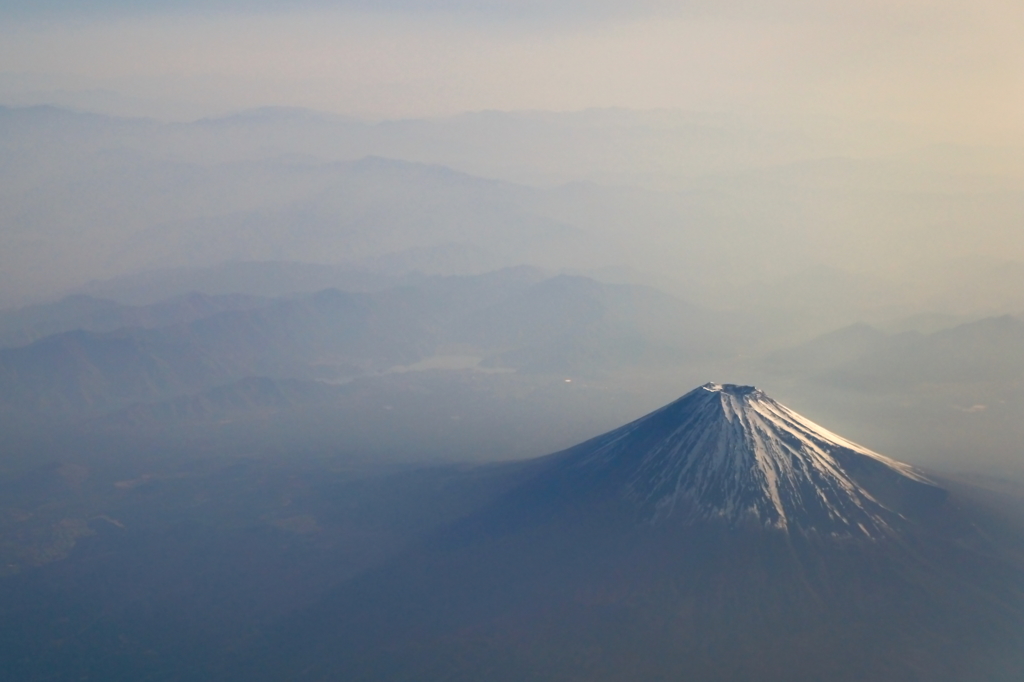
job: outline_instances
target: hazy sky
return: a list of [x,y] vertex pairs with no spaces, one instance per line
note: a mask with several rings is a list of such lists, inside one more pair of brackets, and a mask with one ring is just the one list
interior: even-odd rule
[[212,114],[267,104],[301,106],[374,117],[420,116],[486,109],[574,110],[591,107],[668,108],[836,116],[910,122],[945,139],[988,142],[1021,141],[1024,131],[1024,7],[1019,0],[838,0],[585,2],[577,0],[400,0],[331,2],[153,1],[6,0],[0,10],[0,101],[17,104],[70,97],[68,93],[91,93],[98,107],[152,109],[166,103],[168,115]]

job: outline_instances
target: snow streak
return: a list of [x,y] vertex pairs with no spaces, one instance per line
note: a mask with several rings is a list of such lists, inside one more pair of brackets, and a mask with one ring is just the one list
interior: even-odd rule
[[901,517],[872,495],[857,479],[884,480],[889,490],[905,483],[934,485],[914,469],[844,439],[783,406],[753,387],[708,383],[659,410],[599,438],[567,464],[574,467],[616,469],[625,479],[625,497],[643,510],[651,522],[681,515],[723,519],[734,524],[751,523],[781,529],[811,531],[833,535],[878,537],[894,533],[890,524]]

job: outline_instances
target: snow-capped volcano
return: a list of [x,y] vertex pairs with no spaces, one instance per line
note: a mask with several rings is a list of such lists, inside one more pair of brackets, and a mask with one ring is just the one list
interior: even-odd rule
[[561,454],[559,469],[567,475],[574,471],[578,479],[611,479],[620,483],[620,495],[640,509],[646,520],[657,522],[673,517],[685,519],[721,519],[733,524],[747,524],[831,535],[879,537],[892,534],[904,518],[900,512],[908,495],[915,498],[943,496],[943,491],[911,467],[850,442],[781,405],[754,387],[707,383],[655,412]]
[[298,679],[388,681],[419,679],[567,682],[571,681],[686,680],[693,682],[903,682],[1024,681],[1024,533],[1013,519],[975,501],[976,493],[953,480],[943,490],[913,469],[854,444],[809,421],[751,387],[707,384],[645,417],[557,454],[478,471],[479,481],[500,482],[502,492],[425,543],[350,582],[295,620],[305,629],[288,637],[301,647],[276,669],[305,671]]

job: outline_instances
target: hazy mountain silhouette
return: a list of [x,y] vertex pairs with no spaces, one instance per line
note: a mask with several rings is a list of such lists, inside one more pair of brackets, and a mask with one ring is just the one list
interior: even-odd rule
[[[441,352],[475,356],[486,366],[545,373],[595,373],[618,367],[657,362],[677,363],[729,353],[735,334],[728,319],[646,287],[606,284],[575,275],[549,278],[534,268],[512,268],[478,276],[424,278],[416,283],[377,292],[345,292],[333,289],[281,300],[194,297],[140,308],[102,305],[91,315],[59,317],[60,307],[39,309],[45,324],[111,326],[110,320],[142,322],[178,318],[179,323],[149,328],[131,326],[108,332],[76,330],[48,336],[23,347],[0,349],[0,375],[5,381],[4,403],[9,411],[56,417],[88,416],[125,407],[134,402],[151,402],[195,393],[251,376],[337,381],[414,364]],[[23,310],[24,327],[12,327],[10,335],[28,335],[40,326]],[[205,305],[213,314],[197,312]]]
[[150,270],[87,283],[78,289],[77,294],[110,299],[129,305],[148,305],[197,292],[213,296],[244,294],[268,297],[294,296],[331,288],[354,292],[379,291],[399,286],[403,281],[394,277],[343,266],[283,261],[232,261],[205,267],[187,267]]
[[0,312],[0,348],[26,345],[40,338],[63,332],[77,330],[99,332],[113,331],[125,327],[152,328],[187,323],[229,310],[247,310],[266,306],[271,302],[263,297],[240,294],[212,296],[194,291],[147,305],[133,306],[85,295],[68,296],[54,303],[28,306],[20,309]]
[[889,334],[864,324],[853,325],[818,337],[806,343],[770,354],[763,363],[772,371],[801,376],[817,381],[862,390],[908,390],[920,384],[960,384],[972,382],[1013,382],[1024,374],[1024,355],[1018,351],[1024,346],[1024,321],[1019,317],[1003,315],[955,325],[930,333],[911,331]]

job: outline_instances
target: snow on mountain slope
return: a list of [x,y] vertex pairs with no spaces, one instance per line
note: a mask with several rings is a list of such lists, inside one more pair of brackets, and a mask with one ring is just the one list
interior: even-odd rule
[[707,383],[657,411],[557,456],[561,473],[583,480],[614,480],[624,498],[640,510],[645,520],[658,523],[671,517],[686,519],[720,519],[734,525],[754,525],[830,536],[878,538],[897,534],[899,525],[908,522],[901,511],[907,498],[942,498],[945,492],[911,467],[888,458],[838,436],[785,407],[753,387]]

